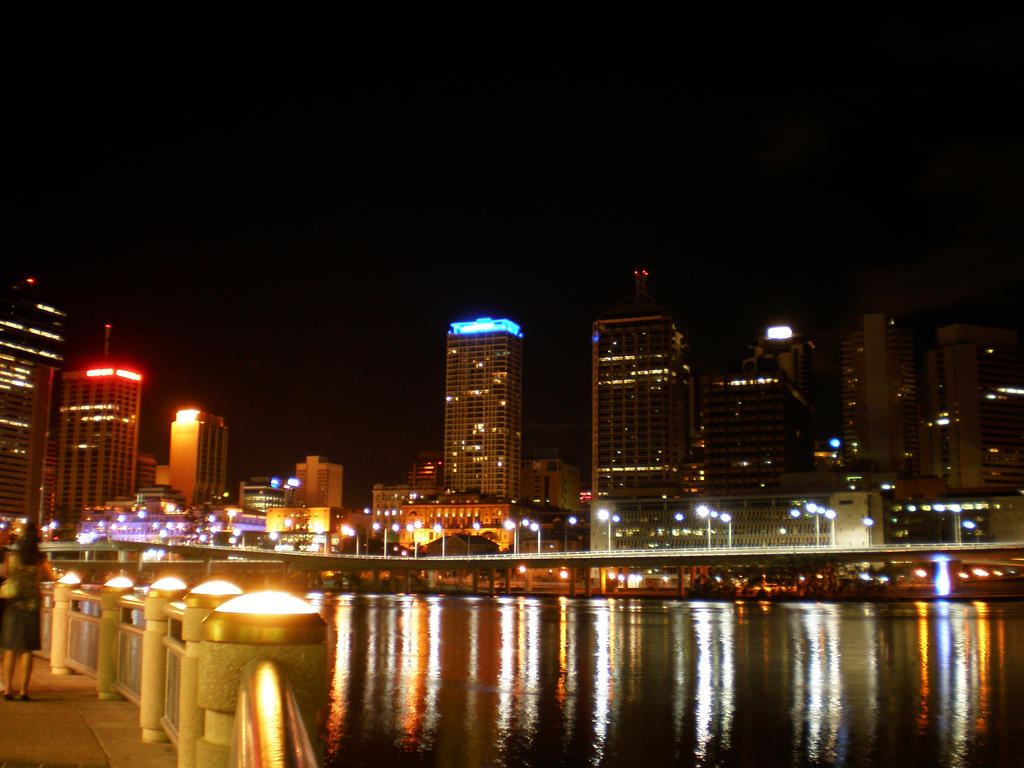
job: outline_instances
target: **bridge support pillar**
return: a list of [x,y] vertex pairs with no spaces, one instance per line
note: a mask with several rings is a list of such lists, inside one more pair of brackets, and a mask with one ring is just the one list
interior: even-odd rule
[[471,568],[471,593],[475,595],[478,594],[479,586],[479,569],[475,566]]
[[144,614],[146,625],[143,636],[140,678],[140,698],[139,721],[143,742],[164,742],[168,740],[161,723],[165,709],[167,653],[162,640],[167,634],[168,620],[164,614],[166,604],[181,597],[187,588],[179,579],[161,579],[151,587],[144,601]]
[[73,672],[66,664],[69,628],[70,599],[74,584],[58,582],[55,586],[53,594],[54,600],[51,627],[50,662],[52,675],[69,675]]
[[437,571],[432,569],[426,572],[427,583],[428,587],[432,590],[436,589],[437,583]]
[[488,581],[489,589],[489,596],[494,598],[495,594],[495,588],[496,570],[492,568],[488,571],[489,575]]
[[677,586],[676,593],[677,597],[682,598],[685,596],[685,591],[688,584],[687,571],[686,566],[679,566],[677,569]]
[[123,698],[112,688],[116,677],[116,649],[117,627],[120,617],[119,601],[124,594],[131,590],[131,586],[126,587],[106,586],[102,590],[100,599],[101,607],[101,616],[99,628],[97,663],[97,697],[102,700],[119,700]]
[[510,596],[512,589],[512,568],[505,568],[505,594]]
[[593,593],[593,569],[588,567],[584,569],[584,592],[586,598],[591,598]]
[[[319,714],[326,708],[328,696],[327,657],[326,644],[327,626],[318,613],[293,613],[286,610],[282,613],[255,615],[214,610],[202,626],[203,638],[200,646],[197,702],[204,712],[204,734],[196,743],[196,768],[228,768],[241,683],[254,673],[254,664],[270,661],[276,666],[291,685],[303,721],[309,734],[317,734]],[[260,593],[250,593],[236,600],[258,597]],[[315,759],[318,765],[323,757],[320,753]],[[259,716],[250,712],[247,717]]]
[[533,569],[528,568],[524,575],[525,581],[524,588],[524,592],[528,593],[532,593],[533,591],[534,574]]
[[405,570],[403,576],[403,591],[407,594],[411,592],[411,570]]
[[217,581],[204,583],[185,596],[185,607],[182,618],[182,640],[185,645],[185,652],[181,659],[179,691],[179,710],[177,756],[177,768],[196,768],[196,742],[204,733],[204,713],[197,703],[197,694],[199,686],[199,666],[200,644],[202,640],[202,622],[217,605],[242,591],[228,583]]
[[569,571],[568,587],[569,591],[569,597],[575,597],[576,593],[576,582],[578,578],[578,569],[574,568],[570,568]]

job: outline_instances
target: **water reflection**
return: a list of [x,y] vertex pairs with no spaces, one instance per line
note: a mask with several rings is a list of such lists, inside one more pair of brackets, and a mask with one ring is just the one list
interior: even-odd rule
[[336,661],[331,672],[331,706],[326,723],[327,765],[498,766],[575,765],[616,766],[789,764],[794,766],[888,764],[958,766],[1010,764],[1024,744],[1024,708],[1015,692],[1024,682],[1024,604],[925,603],[905,606],[796,604],[777,605],[513,598],[340,597],[326,605]]

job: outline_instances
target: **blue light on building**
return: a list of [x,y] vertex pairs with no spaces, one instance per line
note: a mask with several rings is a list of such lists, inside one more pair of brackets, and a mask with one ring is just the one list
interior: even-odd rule
[[451,323],[450,333],[454,335],[460,335],[499,332],[507,332],[522,339],[523,335],[520,325],[508,319],[493,319],[485,316],[474,321],[456,322]]

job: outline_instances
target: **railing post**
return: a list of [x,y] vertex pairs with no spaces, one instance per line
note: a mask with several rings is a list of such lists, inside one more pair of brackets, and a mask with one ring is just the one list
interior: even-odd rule
[[317,719],[327,702],[327,625],[313,606],[299,598],[279,592],[257,592],[226,601],[207,617],[202,626],[203,639],[200,645],[198,703],[204,711],[204,735],[196,742],[196,768],[227,768],[234,729],[235,710],[244,667],[251,660],[261,658],[273,659],[280,664],[292,685],[308,734],[317,735]]
[[97,663],[97,697],[102,700],[118,700],[122,698],[113,688],[116,676],[117,629],[120,617],[119,602],[122,596],[133,588],[132,581],[122,576],[109,580],[103,587],[100,594],[101,614],[99,629]]
[[66,665],[69,633],[70,596],[72,592],[81,581],[74,573],[68,573],[54,585],[53,596],[53,609],[51,623],[50,661],[51,673],[57,676],[69,675],[74,672]]
[[230,598],[241,594],[241,590],[233,584],[221,581],[212,581],[199,585],[186,596],[182,622],[182,639],[185,645],[185,653],[181,659],[178,728],[178,768],[194,768],[196,764],[196,743],[203,734],[203,711],[197,701],[200,647],[202,639],[202,623],[214,608]]
[[161,725],[166,693],[166,651],[163,644],[163,638],[167,633],[168,621],[163,611],[168,602],[181,597],[187,587],[183,582],[173,577],[157,580],[150,588],[144,602],[144,614],[146,626],[143,636],[140,683],[140,725],[143,742],[161,742],[169,740]]

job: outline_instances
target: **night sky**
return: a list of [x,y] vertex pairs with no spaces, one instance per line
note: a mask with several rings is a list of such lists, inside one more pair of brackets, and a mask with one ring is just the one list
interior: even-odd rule
[[398,482],[417,450],[440,449],[445,331],[452,320],[508,316],[524,326],[526,447],[558,447],[589,475],[590,325],[596,315],[631,292],[634,266],[648,268],[650,293],[690,328],[697,369],[741,358],[767,325],[786,322],[818,343],[819,438],[838,431],[838,334],[865,311],[889,311],[927,347],[938,324],[987,323],[1020,330],[1024,234],[1024,14],[949,18],[907,14],[855,19],[762,17],[739,11],[689,10],[662,16],[570,17],[498,15],[406,16],[397,7],[342,15],[258,15],[240,8],[149,11],[135,17],[55,16],[25,8],[9,20],[4,101],[7,131],[4,280],[35,275],[45,296],[67,312],[67,367],[92,366],[102,355],[103,323],[113,323],[113,357],[145,373],[140,449],[167,461],[169,424],[177,407],[193,405],[224,417],[230,429],[229,483],[260,474],[287,474],[304,455],[318,453],[345,465],[345,504],[367,504],[373,482]]

